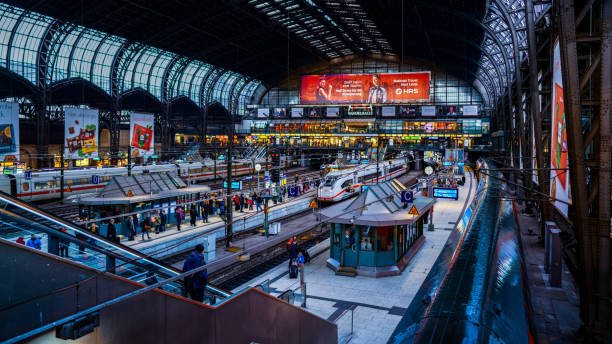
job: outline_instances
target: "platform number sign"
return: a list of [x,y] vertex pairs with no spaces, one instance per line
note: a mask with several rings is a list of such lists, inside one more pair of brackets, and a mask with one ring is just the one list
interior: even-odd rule
[[97,175],[93,175],[91,181],[92,179],[92,184],[99,184],[100,180],[100,177]]
[[24,172],[25,176],[26,181],[27,180],[31,180],[32,178],[32,172],[30,171],[26,171]]
[[402,191],[401,194],[401,199],[403,203],[412,203],[413,201],[413,192],[411,191]]
[[299,193],[299,187],[297,186],[292,186],[288,189],[288,193],[290,197],[297,197]]

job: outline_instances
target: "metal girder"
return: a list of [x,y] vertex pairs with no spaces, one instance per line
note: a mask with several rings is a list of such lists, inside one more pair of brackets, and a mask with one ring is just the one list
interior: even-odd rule
[[9,40],[7,44],[6,55],[6,68],[11,71],[10,64],[11,51],[13,47],[13,42],[16,30],[18,29],[20,24],[24,17],[28,12],[24,10],[15,23],[15,24],[11,32]]
[[594,258],[592,253],[593,245],[593,232],[587,218],[588,214],[588,202],[585,182],[586,176],[584,163],[585,159],[581,128],[579,74],[576,43],[576,31],[574,9],[574,4],[572,0],[560,0],[559,4],[560,26],[560,51],[564,86],[563,93],[567,135],[570,178],[570,183],[572,191],[572,204],[574,209],[573,224],[576,229],[578,242],[579,273],[581,312],[585,327],[592,331],[596,325],[597,306],[595,299],[594,274]]
[[210,103],[212,100],[212,93],[214,89],[216,84],[220,77],[230,71],[223,69],[218,69],[218,73],[212,80],[210,87],[206,91],[206,104]]
[[[519,49],[519,44],[515,28],[505,5],[499,0],[492,0],[497,5],[494,7],[489,7],[496,13],[496,9],[502,12],[497,14],[504,19],[508,27],[509,27],[512,39],[513,53],[513,58],[515,66],[515,84],[516,88],[517,110],[516,115],[518,119],[519,133],[519,145],[523,155],[527,155],[525,128],[524,118],[523,117],[522,84],[521,63]],[[529,191],[531,187],[531,175],[521,174],[523,178],[523,182]],[[516,154],[515,158],[517,162],[520,158],[520,154]],[[515,166],[520,168],[520,163]],[[528,197],[530,197],[528,192]]]
[[205,86],[209,79],[211,75],[212,75],[217,72],[218,68],[212,65],[210,69],[202,80],[199,91],[200,107],[204,108],[206,104],[205,103]]
[[[526,0],[525,13],[526,16],[527,30],[529,68],[530,98],[531,103],[530,105],[534,139],[535,140],[537,171],[539,193],[544,194],[548,194],[548,190],[546,190],[546,170],[544,170],[544,151],[543,147],[539,142],[542,136],[542,116],[540,107],[538,81],[537,55],[535,29],[535,21],[533,0]],[[544,226],[540,225],[540,236],[544,239]],[[542,202],[543,205],[542,210],[546,217],[547,211],[543,208],[547,207],[547,202]],[[532,159],[530,168],[535,168]]]

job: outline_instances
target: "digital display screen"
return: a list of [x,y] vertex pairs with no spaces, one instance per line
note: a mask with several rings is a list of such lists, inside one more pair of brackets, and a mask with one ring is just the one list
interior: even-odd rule
[[372,104],[397,103],[419,100],[430,100],[430,72],[416,72],[414,73],[392,73],[370,74],[344,74],[322,75],[305,75],[301,77],[300,94],[300,104],[326,104],[349,103],[368,103]]
[[433,196],[436,198],[440,198],[453,199],[457,200],[458,198],[458,189],[454,188],[433,188]]

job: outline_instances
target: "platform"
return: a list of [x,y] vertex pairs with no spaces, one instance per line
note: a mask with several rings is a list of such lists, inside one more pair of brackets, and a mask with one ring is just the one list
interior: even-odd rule
[[[424,232],[425,241],[420,250],[409,263],[401,275],[381,278],[358,276],[353,278],[335,275],[325,264],[330,255],[328,249],[312,259],[310,263],[305,265],[305,279],[307,286],[307,309],[319,316],[334,321],[350,306],[356,306],[354,316],[354,325],[355,331],[351,343],[385,343],[401,318],[439,254],[455,224],[463,213],[465,205],[471,202],[477,182],[471,173],[466,175],[466,184],[460,188],[458,200],[440,199],[436,202],[433,221],[436,230]],[[235,289],[240,290],[248,286],[253,286],[269,280],[272,295],[278,295],[288,289],[299,288],[299,279],[289,279],[287,269],[287,261],[266,273]]]
[[[153,232],[149,232],[151,239],[142,240],[142,234],[139,232],[134,241],[123,240],[122,243],[143,253],[151,255],[155,258],[160,259],[192,249],[197,244],[203,244],[207,236],[213,234],[219,239],[225,235],[225,226],[219,215],[209,216],[209,222],[205,223],[200,219],[196,222],[196,226],[191,226],[188,220],[184,220],[181,226],[181,231],[177,231],[176,225],[172,225],[163,232],[156,234]],[[309,204],[312,198],[315,194],[313,190],[295,198],[290,198],[281,204],[275,205],[271,202],[270,204],[269,221],[274,222],[278,219],[309,209]],[[263,211],[257,212],[255,205],[252,211],[246,210],[242,213],[234,211],[234,233],[238,233],[246,227],[247,230],[263,224]],[[233,242],[234,246],[239,245],[239,242]]]

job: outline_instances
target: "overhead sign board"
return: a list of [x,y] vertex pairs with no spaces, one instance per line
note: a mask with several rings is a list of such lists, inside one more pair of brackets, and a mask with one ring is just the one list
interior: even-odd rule
[[456,188],[433,188],[433,194],[434,198],[440,198],[453,199],[457,200],[458,198],[458,191],[460,191]]
[[[231,186],[232,189],[242,189],[242,181],[232,181]],[[226,188],[227,188],[227,181],[224,181],[223,183],[223,187]]]
[[400,103],[409,101],[430,100],[430,72],[413,72],[411,73],[352,74],[314,75],[305,75],[301,77],[300,92],[300,98],[301,104],[326,104],[349,103],[367,103],[371,104]]

